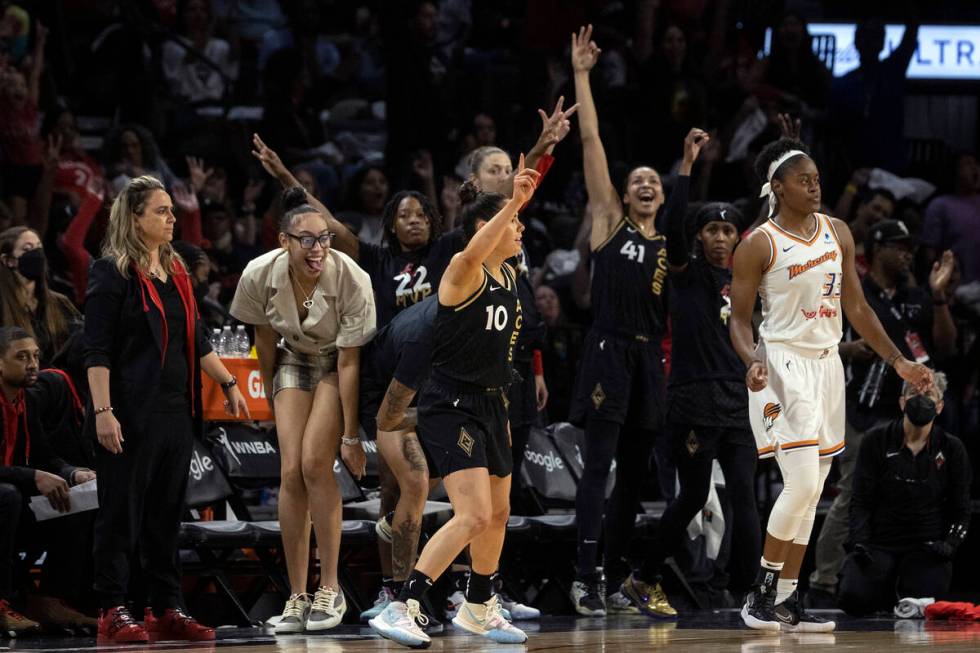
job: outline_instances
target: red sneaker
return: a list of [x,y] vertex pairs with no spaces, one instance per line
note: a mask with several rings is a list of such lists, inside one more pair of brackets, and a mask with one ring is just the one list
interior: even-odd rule
[[147,631],[137,622],[133,618],[125,606],[117,606],[112,608],[100,610],[98,624],[98,643],[144,643],[149,641]]
[[146,608],[144,623],[152,641],[165,640],[210,641],[215,640],[215,630],[201,624],[191,617],[185,614],[179,609],[167,609],[162,617],[156,617],[150,608]]

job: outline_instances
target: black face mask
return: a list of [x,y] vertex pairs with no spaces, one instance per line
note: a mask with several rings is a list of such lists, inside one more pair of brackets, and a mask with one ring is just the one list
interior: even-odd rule
[[46,258],[43,249],[39,248],[35,248],[25,252],[19,257],[17,270],[22,276],[31,281],[37,282],[41,280],[45,277],[46,269]]
[[934,420],[937,414],[936,408],[936,404],[930,397],[923,395],[914,395],[906,400],[904,413],[912,424],[918,427],[925,426]]

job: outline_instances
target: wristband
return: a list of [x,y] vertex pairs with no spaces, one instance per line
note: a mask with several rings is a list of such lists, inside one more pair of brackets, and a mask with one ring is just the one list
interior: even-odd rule
[[237,378],[233,375],[230,380],[224,383],[220,383],[220,387],[225,391],[229,390],[233,387],[237,385]]
[[533,361],[532,363],[534,375],[538,376],[542,376],[544,373],[542,353],[540,350],[536,349],[533,352]]
[[109,405],[99,408],[95,408],[93,412],[96,415],[107,412],[114,412],[113,406]]
[[348,437],[346,436],[342,436],[341,441],[344,446],[357,446],[361,443],[357,436]]

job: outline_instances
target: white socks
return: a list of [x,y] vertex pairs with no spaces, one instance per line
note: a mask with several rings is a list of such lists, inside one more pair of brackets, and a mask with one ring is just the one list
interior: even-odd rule
[[777,592],[775,602],[776,606],[782,603],[796,590],[798,583],[798,579],[786,579],[780,578],[777,582]]

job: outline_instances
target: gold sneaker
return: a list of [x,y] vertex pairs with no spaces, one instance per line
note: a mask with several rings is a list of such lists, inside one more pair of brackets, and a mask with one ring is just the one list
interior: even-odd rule
[[672,619],[677,617],[677,612],[670,604],[666,595],[662,589],[660,583],[651,586],[637,579],[632,573],[620,588],[621,592],[632,601],[641,612],[655,618]]

